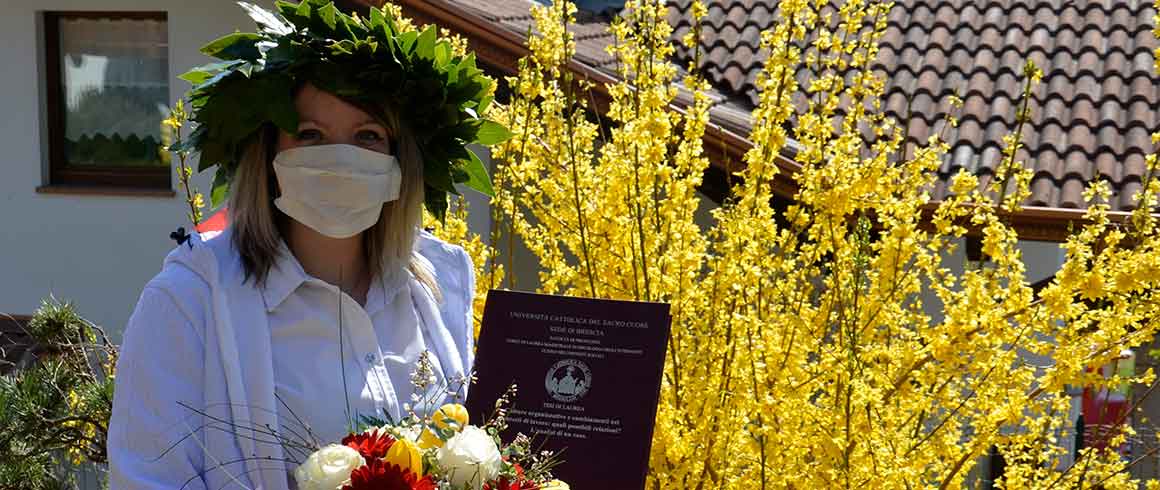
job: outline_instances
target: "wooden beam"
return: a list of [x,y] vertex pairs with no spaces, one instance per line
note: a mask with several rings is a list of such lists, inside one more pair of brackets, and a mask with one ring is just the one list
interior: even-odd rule
[[[1066,241],[1070,234],[1070,230],[1077,230],[1091,222],[1084,218],[1085,210],[1080,209],[1025,206],[1017,213],[1000,213],[1000,216],[1007,220],[1016,231],[1020,239],[1036,241],[1061,242]],[[1108,211],[1109,220],[1113,223],[1126,223],[1131,217],[1131,212],[1113,211]],[[923,206],[923,216],[930,218],[941,202],[933,202]],[[980,230],[971,230],[968,234],[977,235]]]

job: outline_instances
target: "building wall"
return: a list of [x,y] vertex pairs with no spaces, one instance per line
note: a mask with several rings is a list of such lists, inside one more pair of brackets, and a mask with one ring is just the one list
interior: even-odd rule
[[[0,3],[0,27],[4,42],[0,44],[0,58],[7,68],[0,71],[0,87],[4,88],[3,114],[0,124],[0,206],[0,312],[29,315],[48,294],[75,302],[82,313],[118,336],[144,283],[159,270],[163,257],[174,245],[167,235],[185,221],[186,210],[180,197],[143,197],[41,194],[35,189],[48,181],[43,102],[45,89],[41,13],[45,11],[101,10],[106,11],[163,11],[168,12],[170,100],[176,100],[189,86],[175,77],[188,68],[208,61],[197,48],[222,34],[239,29],[252,29],[252,23],[234,2],[222,0],[195,2],[174,0],[11,0]],[[199,175],[195,180],[201,189],[208,191],[208,177]]]

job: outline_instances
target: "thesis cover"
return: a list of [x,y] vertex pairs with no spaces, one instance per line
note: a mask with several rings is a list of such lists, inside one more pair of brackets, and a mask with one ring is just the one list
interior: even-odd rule
[[508,412],[506,439],[523,432],[546,449],[556,451],[564,461],[553,473],[576,489],[643,489],[671,320],[668,304],[582,298],[492,290],[486,303],[475,365],[476,383],[470,388],[466,405],[473,420],[485,420],[492,415],[494,401],[503,395],[511,384],[517,384],[518,392]]

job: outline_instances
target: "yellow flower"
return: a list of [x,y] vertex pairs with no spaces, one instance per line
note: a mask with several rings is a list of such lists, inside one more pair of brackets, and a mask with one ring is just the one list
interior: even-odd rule
[[431,430],[426,427],[421,434],[418,445],[422,449],[428,449],[442,447],[445,442]]
[[[443,430],[452,429],[460,432],[468,424],[469,418],[468,412],[462,404],[450,403],[442,406],[432,415],[431,420],[432,425],[437,428]],[[444,442],[435,432],[426,427],[420,435],[419,444],[421,448],[426,449],[443,446]]]
[[1095,299],[1103,296],[1105,288],[1105,280],[1099,271],[1094,271],[1088,274],[1087,279],[1082,285],[1081,294],[1085,299]]
[[383,459],[388,463],[400,466],[403,470],[412,472],[421,478],[424,474],[423,469],[422,459],[419,447],[413,442],[404,438],[396,440],[390,447]]
[[437,427],[441,429],[454,428],[459,431],[469,423],[469,415],[466,408],[462,404],[450,403],[442,406],[438,409],[432,417],[432,423]]

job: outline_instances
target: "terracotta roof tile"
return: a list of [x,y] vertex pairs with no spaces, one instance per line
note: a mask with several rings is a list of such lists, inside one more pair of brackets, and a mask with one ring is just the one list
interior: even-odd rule
[[[1109,179],[1116,194],[1111,203],[1114,209],[1132,209],[1131,192],[1139,188],[1144,170],[1144,155],[1153,151],[1149,133],[1157,130],[1160,78],[1154,72],[1153,50],[1158,44],[1151,32],[1154,10],[1148,1],[1050,0],[897,0],[888,22],[875,69],[888,78],[880,108],[892,117],[904,118],[909,96],[914,115],[909,134],[910,144],[921,143],[941,126],[947,108],[946,97],[956,90],[965,101],[958,115],[960,127],[947,133],[951,149],[938,175],[947,180],[959,168],[967,168],[985,178],[992,175],[999,159],[1002,137],[1016,128],[1015,115],[1023,83],[1020,67],[1030,58],[1046,73],[1030,104],[1032,119],[1024,128],[1025,149],[1018,155],[1034,172],[1028,204],[1066,208],[1083,207],[1082,191],[1089,179],[1101,175]],[[747,113],[759,101],[754,84],[766,54],[760,48],[760,32],[776,23],[775,0],[705,0],[709,8],[701,40],[701,68],[723,102],[712,113],[726,116],[744,133]],[[473,10],[520,35],[528,29],[530,0],[450,0]],[[576,26],[580,61],[611,71],[612,60],[602,49],[612,41],[601,24]],[[675,41],[693,28],[687,14],[689,0],[668,0]],[[683,67],[692,59],[693,52],[678,45],[674,62]],[[946,180],[939,180],[932,190],[936,199],[945,196]],[[810,77],[803,68],[796,75],[801,82]],[[833,5],[825,4],[822,11],[833,11]]]
[[[1143,155],[1153,150],[1149,133],[1158,129],[1154,108],[1160,103],[1152,50],[1158,45],[1150,30],[1154,12],[1148,2],[1079,2],[986,0],[980,3],[957,0],[899,0],[890,14],[876,69],[888,76],[882,109],[895,117],[904,117],[909,95],[915,115],[909,138],[912,143],[922,142],[946,113],[945,97],[957,90],[965,98],[958,129],[947,133],[952,148],[939,174],[946,179],[961,167],[986,175],[994,171],[1004,135],[1013,131],[1022,82],[1021,65],[1031,58],[1046,74],[1031,100],[1032,121],[1023,129],[1026,148],[1019,155],[1034,172],[1030,204],[1061,207],[1083,207],[1081,192],[1087,180],[1098,174],[1108,177],[1117,193],[1112,207],[1130,209],[1132,191],[1138,187],[1144,170]],[[737,83],[741,73],[716,70],[711,65],[704,67],[711,81],[736,104],[751,106],[757,99],[752,87]],[[740,13],[755,11],[754,4],[773,5],[773,1],[708,0],[711,14],[734,20],[720,30],[732,29]],[[732,53],[747,40],[744,29],[740,39],[732,39],[733,31],[707,37],[724,41],[702,45],[710,60],[736,63]],[[747,57],[738,66],[760,71],[760,61]],[[745,17],[748,24],[765,29],[774,21]],[[935,185],[935,198],[941,198],[946,185]],[[705,28],[712,31],[719,24],[709,21]],[[672,0],[669,7],[681,10]]]

